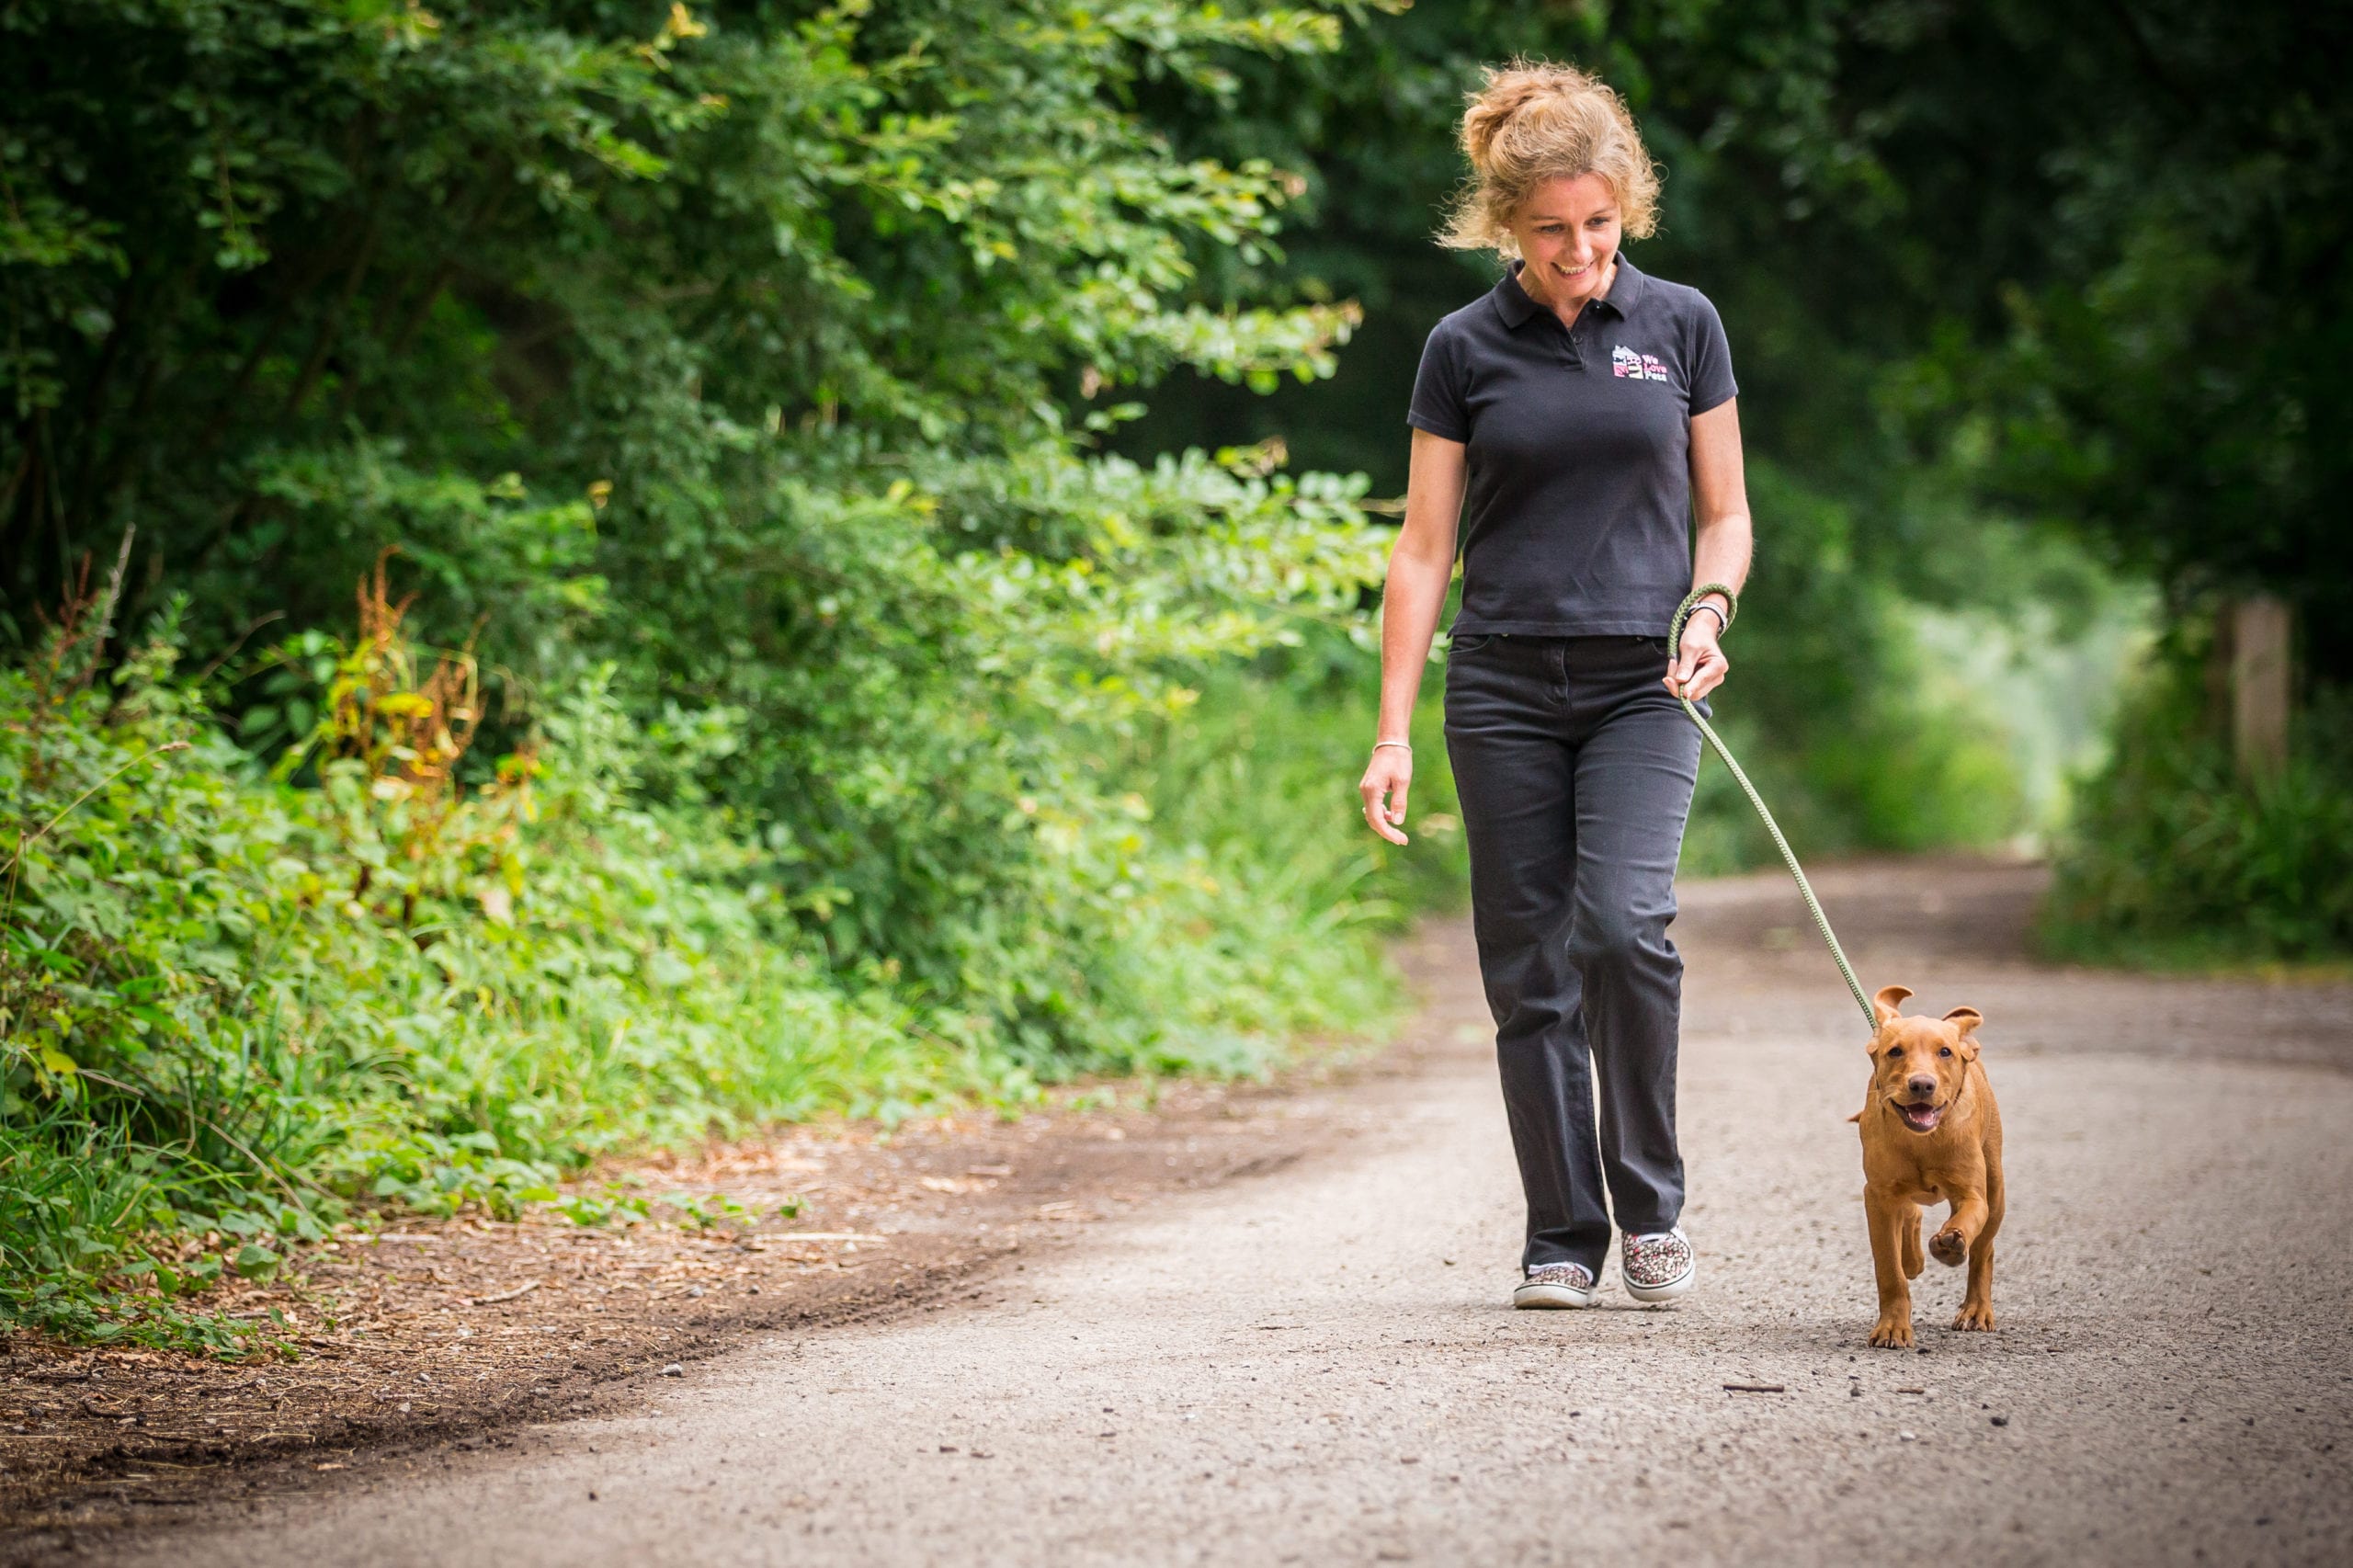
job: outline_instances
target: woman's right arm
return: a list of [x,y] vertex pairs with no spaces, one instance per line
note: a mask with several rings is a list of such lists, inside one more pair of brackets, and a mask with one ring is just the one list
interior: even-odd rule
[[[1391,553],[1381,608],[1382,674],[1377,741],[1408,741],[1422,676],[1451,578],[1465,480],[1465,445],[1417,428],[1413,433],[1405,517]],[[1399,827],[1404,821],[1413,769],[1410,747],[1377,744],[1359,787],[1367,824],[1382,837],[1402,846],[1409,841]]]

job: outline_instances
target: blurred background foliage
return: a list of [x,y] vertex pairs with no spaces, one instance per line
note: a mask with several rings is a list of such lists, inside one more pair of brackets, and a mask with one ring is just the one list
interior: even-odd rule
[[[1426,746],[1412,849],[1379,846],[1354,811],[1376,671],[1366,651],[1421,335],[1493,274],[1427,242],[1459,172],[1450,127],[1481,64],[1520,51],[1577,61],[1624,88],[1668,173],[1665,225],[1640,264],[1711,293],[1733,331],[1760,540],[1724,720],[1806,854],[2057,839],[2054,938],[2081,952],[2306,955],[2347,947],[2346,537],[2330,510],[2353,445],[2323,379],[2348,347],[2343,11],[2143,0],[2086,9],[1892,0],[1261,5],[1033,0],[24,0],[0,8],[0,1305],[72,1333],[232,1342],[180,1300],[361,1202],[514,1207],[600,1151],[831,1110],[893,1118],[948,1096],[1017,1106],[1076,1072],[1255,1071],[1294,1041],[1375,1028],[1398,1002],[1378,937],[1461,891],[1459,835],[1438,746]],[[2214,693],[2220,606],[2280,598],[2295,626],[2296,722],[2286,765],[2248,768]],[[1728,778],[1707,774],[1685,864],[1730,869],[1766,852]]]
[[[1238,297],[1359,302],[1365,322],[1330,381],[1248,403],[1180,377],[1117,440],[1126,449],[1281,437],[1300,465],[1367,472],[1376,497],[1403,491],[1404,449],[1394,429],[1428,325],[1492,282],[1492,265],[1428,245],[1434,208],[1461,178],[1449,131],[1480,65],[1519,53],[1575,61],[1623,90],[1666,172],[1661,233],[1631,251],[1645,268],[1703,288],[1732,322],[1759,540],[1725,721],[1813,850],[2018,840],[2058,854],[2053,938],[2077,953],[2088,930],[2119,937],[2102,951],[2296,959],[2347,950],[2336,842],[2353,758],[2335,713],[2353,676],[2353,622],[2336,609],[2353,576],[2353,540],[2336,520],[2353,455],[2338,375],[2353,328],[2353,116],[2330,84],[2353,44],[2347,7],[2139,0],[2081,7],[1930,0],[1453,1],[1349,31],[1338,51],[1281,67],[1250,62],[1234,108],[1190,120],[1188,147],[1227,156],[1246,146],[1309,176],[1283,259],[1223,258],[1216,279]],[[2284,747],[2233,750],[2233,621],[2251,600],[2285,610]],[[2231,897],[2177,901],[2090,869],[2158,839],[2173,808],[2206,794],[2245,831],[2192,835],[2170,858]],[[1755,860],[1762,848],[1724,778],[1704,777],[1686,867]],[[2135,774],[2148,753],[2221,756],[2211,767]],[[2131,708],[2112,748],[2109,719],[2120,694]]]

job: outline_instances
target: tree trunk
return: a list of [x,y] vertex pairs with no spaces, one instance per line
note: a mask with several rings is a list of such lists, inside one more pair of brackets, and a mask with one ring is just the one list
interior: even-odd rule
[[2270,595],[2257,595],[2234,601],[2230,607],[2231,706],[2234,751],[2239,777],[2251,782],[2276,777],[2287,762],[2290,700],[2290,613],[2285,602]]

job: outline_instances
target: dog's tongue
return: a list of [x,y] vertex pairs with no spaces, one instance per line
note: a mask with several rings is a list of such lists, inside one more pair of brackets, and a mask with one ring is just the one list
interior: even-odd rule
[[1925,1131],[1932,1130],[1939,1119],[1938,1108],[1929,1105],[1905,1105],[1900,1108],[1900,1113],[1909,1125],[1916,1130]]

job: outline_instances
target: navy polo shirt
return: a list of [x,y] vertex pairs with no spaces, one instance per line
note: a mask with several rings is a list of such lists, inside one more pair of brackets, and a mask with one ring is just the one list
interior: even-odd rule
[[1408,424],[1468,448],[1462,538],[1463,593],[1452,633],[1665,636],[1691,581],[1689,420],[1736,395],[1729,347],[1717,311],[1699,290],[1643,274],[1620,253],[1607,298],[1588,302],[1572,330],[1521,289],[1515,266],[1486,296],[1442,319],[1427,337],[1412,398]]

